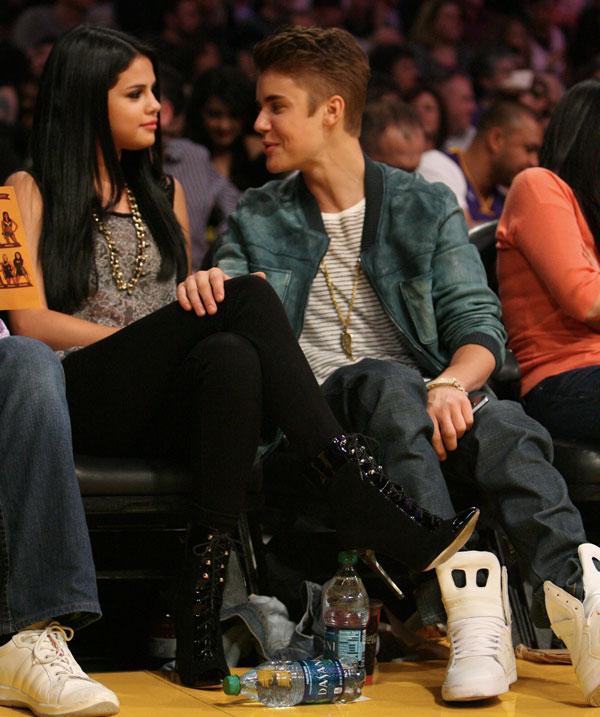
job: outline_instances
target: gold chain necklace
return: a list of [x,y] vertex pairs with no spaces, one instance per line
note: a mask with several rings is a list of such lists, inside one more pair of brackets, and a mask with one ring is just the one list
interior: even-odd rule
[[130,279],[126,281],[120,265],[119,251],[113,239],[111,232],[95,211],[92,211],[92,216],[100,233],[104,238],[107,244],[109,252],[109,258],[112,275],[116,288],[120,291],[126,291],[130,296],[144,273],[144,265],[147,259],[145,249],[150,245],[146,241],[146,234],[137,202],[127,184],[125,190],[131,210],[132,222],[134,226],[137,244],[136,256],[134,262],[134,268]]
[[346,316],[343,316],[335,295],[336,289],[331,279],[325,259],[322,259],[320,266],[321,270],[324,276],[333,305],[339,320],[342,327],[342,331],[340,339],[342,348],[346,356],[352,361],[354,360],[352,349],[352,337],[348,329],[356,298],[357,290],[361,275],[360,261],[357,261],[352,287],[351,299],[348,304],[348,310]]

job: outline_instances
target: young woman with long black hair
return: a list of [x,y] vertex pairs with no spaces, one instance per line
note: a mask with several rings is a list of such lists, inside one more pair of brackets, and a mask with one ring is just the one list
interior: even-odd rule
[[258,446],[263,415],[279,427],[322,478],[343,544],[380,550],[420,570],[434,567],[465,543],[478,516],[475,508],[445,522],[423,511],[387,480],[356,437],[345,435],[329,409],[295,339],[277,295],[260,275],[227,280],[227,297],[216,296],[219,305],[197,301],[202,280],[182,282],[188,273],[185,206],[180,186],[162,175],[155,62],[151,49],[124,34],[107,29],[79,27],[61,38],[55,45],[42,77],[33,123],[32,172],[15,174],[9,182],[15,186],[32,255],[41,269],[44,308],[11,313],[12,330],[41,339],[55,349],[65,351],[64,366],[75,450],[97,455],[167,457],[187,462],[195,475],[194,513],[186,559],[197,566],[197,578],[189,590],[180,590],[177,619],[178,664],[187,655],[193,667],[180,676],[186,685],[213,683],[227,673],[220,636],[219,613],[231,531],[245,505],[245,489]]

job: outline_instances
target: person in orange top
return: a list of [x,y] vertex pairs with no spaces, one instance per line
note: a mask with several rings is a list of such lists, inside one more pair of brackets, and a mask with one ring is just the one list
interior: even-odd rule
[[[522,399],[527,411],[547,427],[554,436],[574,437],[598,443],[600,436],[600,133],[597,126],[600,113],[600,80],[590,80],[574,85],[558,104],[548,126],[542,148],[539,168],[528,169],[519,174],[511,185],[497,232],[499,288],[510,345],[522,367]],[[598,635],[600,607],[600,573],[596,549],[588,544],[579,547],[583,568],[584,598],[580,600],[547,580],[544,584],[546,609],[553,630],[569,649],[579,683],[591,704],[600,706],[600,656],[592,635]]]
[[528,413],[545,425],[553,436],[600,442],[600,221],[600,137],[597,122],[600,110],[600,81],[590,80],[575,85],[558,105],[548,127],[541,152],[540,167],[525,170],[515,178],[508,195],[497,233],[499,291],[510,344],[522,368],[522,401]]

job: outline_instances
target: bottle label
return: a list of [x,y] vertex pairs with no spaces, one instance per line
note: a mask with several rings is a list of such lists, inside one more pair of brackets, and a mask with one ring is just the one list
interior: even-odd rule
[[364,658],[366,635],[366,629],[349,629],[326,626],[324,638],[324,656],[331,659],[336,658],[348,665],[356,665],[360,667],[364,667]]
[[322,659],[300,660],[299,663],[303,669],[305,686],[303,703],[322,703],[333,702],[337,696],[342,694],[344,686],[344,676],[343,667],[338,660]]

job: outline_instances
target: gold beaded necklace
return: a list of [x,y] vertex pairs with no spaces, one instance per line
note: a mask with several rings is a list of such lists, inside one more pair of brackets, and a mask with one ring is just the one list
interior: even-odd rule
[[116,288],[120,291],[126,291],[128,295],[131,295],[141,277],[145,275],[143,270],[147,257],[145,250],[149,245],[146,239],[146,234],[137,202],[129,187],[125,184],[125,190],[131,210],[132,222],[134,226],[137,244],[136,254],[133,271],[130,279],[126,281],[120,265],[119,251],[113,239],[111,232],[100,218],[96,211],[92,211],[92,216],[100,233],[104,238],[108,246],[111,271]]

